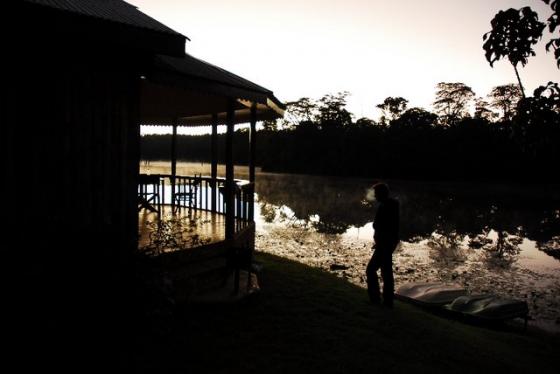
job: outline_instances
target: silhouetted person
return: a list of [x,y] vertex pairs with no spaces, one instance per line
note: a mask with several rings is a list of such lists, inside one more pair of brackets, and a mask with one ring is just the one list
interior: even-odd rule
[[381,298],[377,270],[381,268],[381,275],[383,279],[383,304],[392,307],[394,295],[394,282],[392,266],[392,255],[399,241],[399,204],[397,200],[389,197],[389,189],[387,185],[383,183],[378,183],[373,186],[375,194],[375,198],[379,203],[373,224],[374,230],[374,252],[367,266],[367,271],[366,269],[368,292],[371,302],[375,304],[380,304]]

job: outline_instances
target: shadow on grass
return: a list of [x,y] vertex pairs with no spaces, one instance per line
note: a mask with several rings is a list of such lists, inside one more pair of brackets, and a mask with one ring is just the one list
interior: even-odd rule
[[138,340],[130,361],[126,363],[129,369],[156,370],[160,372],[180,371],[207,372],[361,372],[369,371],[414,372],[472,372],[476,370],[490,371],[525,372],[537,369],[543,372],[555,372],[560,362],[558,358],[559,338],[537,334],[489,330],[438,317],[410,305],[396,302],[394,310],[369,305],[365,290],[329,273],[272,255],[259,253],[255,257],[265,266],[260,278],[262,291],[241,303],[222,305],[184,305],[179,307],[167,333],[147,336]]

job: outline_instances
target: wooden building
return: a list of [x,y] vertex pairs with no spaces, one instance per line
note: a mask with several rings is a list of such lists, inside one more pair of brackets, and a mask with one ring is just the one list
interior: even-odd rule
[[[74,319],[85,308],[92,308],[104,316],[108,304],[126,299],[127,280],[134,270],[127,266],[137,247],[138,225],[138,193],[140,123],[157,121],[175,125],[198,124],[227,124],[229,132],[239,122],[258,120],[282,115],[282,106],[269,91],[185,54],[185,37],[146,15],[126,2],[117,0],[21,0],[7,8],[5,15],[16,20],[5,46],[7,93],[3,106],[1,147],[6,219],[3,232],[8,256],[6,264],[17,278],[20,315],[32,314],[35,305],[53,305],[43,318]],[[227,192],[227,203],[233,205],[231,192]]]
[[[227,71],[187,54],[181,58],[157,55],[152,70],[147,72],[142,81],[142,88],[140,117],[142,125],[166,125],[173,128],[172,143],[170,147],[171,163],[171,175],[145,175],[153,185],[156,176],[158,196],[158,211],[162,211],[161,204],[172,205],[174,210],[188,204],[188,210],[201,210],[223,216],[223,222],[218,220],[218,225],[224,225],[225,235],[212,243],[196,245],[169,253],[161,253],[159,260],[174,269],[173,273],[178,274],[177,279],[191,280],[203,271],[223,267],[234,253],[248,261],[254,248],[255,227],[253,214],[255,173],[256,121],[277,118],[283,114],[284,106],[269,90]],[[205,126],[212,127],[211,153],[212,157],[211,175],[204,177],[177,175],[176,170],[177,128],[181,126]],[[249,180],[242,184],[234,180],[232,149],[234,126],[241,123],[249,123],[249,143],[246,148],[249,162]],[[226,126],[225,154],[226,158],[226,178],[217,178],[217,128],[221,125]],[[172,190],[167,202],[163,201],[165,179]],[[235,291],[239,291],[239,266],[236,271]],[[187,296],[181,291],[180,299]],[[217,225],[214,219],[210,224]],[[195,197],[190,195],[199,191]],[[188,201],[182,200],[187,195]],[[191,292],[193,287],[187,287]]]

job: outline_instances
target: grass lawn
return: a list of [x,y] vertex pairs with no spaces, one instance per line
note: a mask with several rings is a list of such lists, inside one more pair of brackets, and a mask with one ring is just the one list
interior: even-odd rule
[[178,310],[169,333],[140,340],[134,354],[135,367],[162,372],[287,372],[451,372],[500,372],[539,373],[560,371],[560,337],[549,336],[533,331],[523,332],[521,328],[508,331],[478,327],[433,315],[416,307],[397,301],[393,310],[368,304],[366,291],[329,273],[272,255],[258,253],[255,259],[264,264],[261,280],[262,292],[240,303],[227,305],[185,305]]

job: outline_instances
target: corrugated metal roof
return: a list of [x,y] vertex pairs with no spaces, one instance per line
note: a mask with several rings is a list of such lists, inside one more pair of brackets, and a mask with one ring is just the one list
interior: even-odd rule
[[25,2],[39,5],[73,13],[128,25],[168,34],[178,35],[182,35],[138,10],[136,7],[121,0],[24,0]]
[[226,70],[187,54],[186,56],[179,58],[162,55],[156,56],[156,68],[163,69],[178,73],[196,77],[226,85],[248,90],[253,91],[267,95],[273,95],[271,91],[248,80],[234,74]]
[[[272,91],[216,66],[187,54],[181,58],[177,58],[164,55],[155,55],[154,70],[147,77],[143,87],[143,98],[144,102],[141,106],[141,119],[143,125],[156,125],[169,124],[170,119],[178,117],[180,125],[193,126],[201,126],[212,124],[212,114],[218,114],[218,123],[226,123],[228,101],[219,98],[234,98],[237,106],[235,110],[235,123],[244,123],[250,121],[251,117],[250,107],[255,105],[257,110],[257,121],[282,117],[286,106],[276,98]],[[211,107],[195,103],[196,96],[201,93],[213,95],[212,99],[202,99],[212,103]],[[195,98],[190,98],[184,92],[195,92]]]

